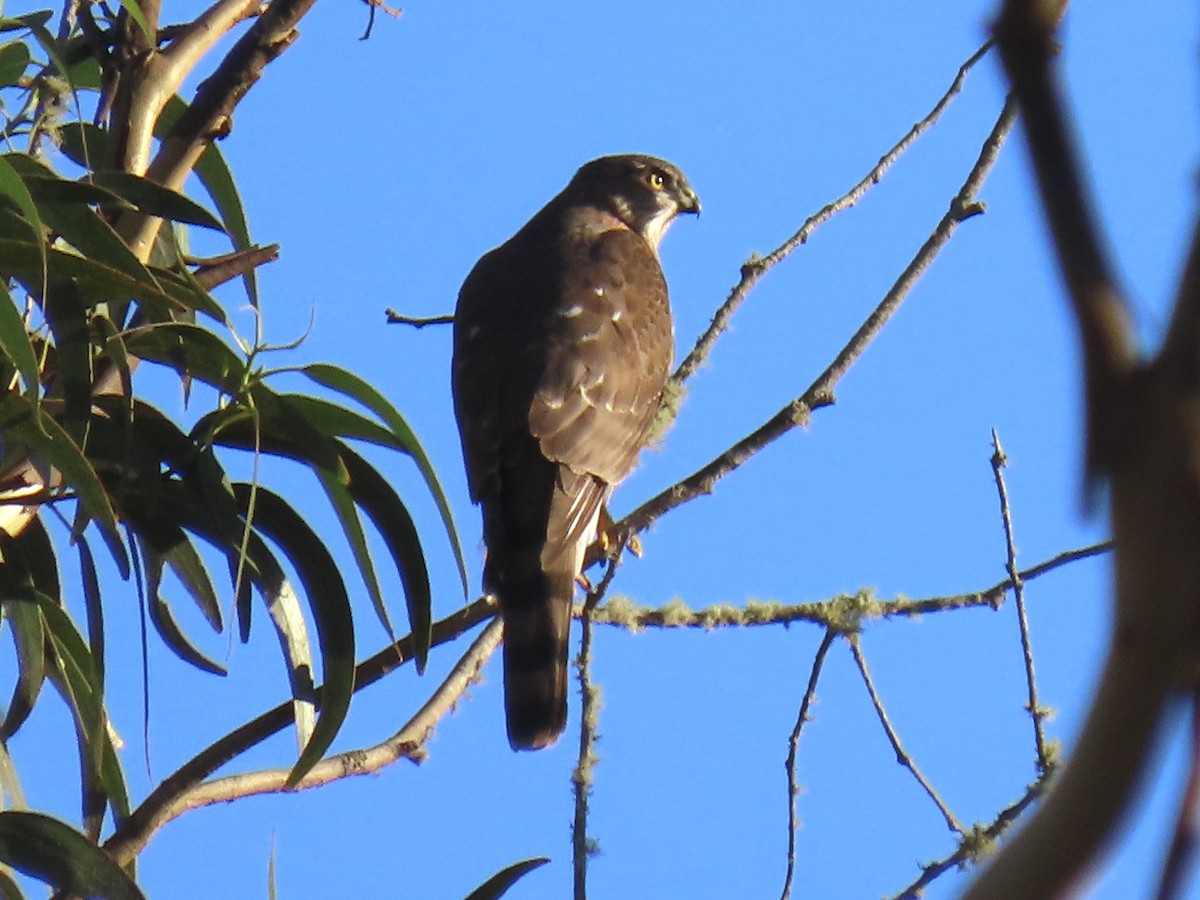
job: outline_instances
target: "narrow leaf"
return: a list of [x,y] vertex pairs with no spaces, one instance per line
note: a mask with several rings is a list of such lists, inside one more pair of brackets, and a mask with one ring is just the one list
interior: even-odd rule
[[16,367],[23,381],[26,395],[31,402],[35,402],[38,395],[40,378],[38,362],[21,313],[12,297],[0,298],[0,350]]
[[235,396],[241,392],[247,375],[245,362],[217,335],[199,326],[186,323],[177,322],[159,324],[131,330],[126,334],[126,348],[137,357],[170,366],[181,376],[188,376],[204,382],[227,394]]
[[165,561],[192,598],[214,632],[220,633],[224,628],[220,602],[203,560],[192,542],[185,537],[180,541],[175,543],[165,556]]
[[9,160],[9,155],[0,155],[0,197],[7,197],[16,207],[30,229],[39,254],[41,281],[45,281],[47,266],[45,239],[45,229],[29,191]]
[[354,501],[362,507],[382,536],[402,580],[413,642],[413,650],[418,672],[423,674],[432,639],[432,599],[428,571],[415,523],[404,504],[389,483],[361,457],[346,448],[343,457],[350,476],[350,490]]
[[454,552],[460,576],[464,599],[470,591],[465,560],[449,503],[431,462],[411,428],[397,409],[375,388],[360,377],[342,368],[328,364],[312,364],[301,368],[302,372],[316,382],[345,395],[372,410],[392,431],[401,445],[414,459],[436,503]]
[[64,403],[61,423],[78,447],[86,446],[87,427],[90,417],[92,386],[91,346],[85,304],[74,282],[66,279],[52,279],[42,302],[43,311],[55,342],[57,370],[55,374],[61,387]]
[[259,421],[257,438],[254,424],[247,416],[229,419],[215,437],[218,442],[252,451],[257,447],[274,454],[287,456],[309,466],[324,489],[354,556],[376,613],[389,637],[394,641],[395,635],[382,593],[363,527],[348,486],[350,478],[341,455],[345,446],[317,430],[284,399],[258,384],[254,394]]
[[28,48],[23,41],[10,41],[0,46],[0,86],[16,86],[31,60]]
[[8,710],[0,727],[0,742],[6,741],[19,729],[35,706],[46,676],[45,642],[32,574],[25,554],[17,541],[4,534],[0,536],[0,546],[3,550],[4,562],[0,567],[0,609],[10,624],[16,649],[18,676]]
[[77,536],[75,542],[78,553],[82,588],[84,596],[88,631],[88,646],[96,669],[98,682],[103,690],[105,671],[105,634],[103,612],[99,583],[93,555],[88,542],[85,536]]
[[[257,489],[255,527],[279,546],[294,567],[309,602],[318,636],[324,680],[321,689],[321,708],[312,736],[288,778],[288,784],[294,786],[317,763],[333,741],[348,711],[354,684],[355,659],[353,620],[349,599],[335,561],[327,548],[303,520],[280,496],[262,487]],[[243,504],[249,499],[249,485],[239,484],[234,487]]]
[[25,896],[13,878],[4,869],[0,869],[0,897],[3,900],[25,900]]
[[144,900],[143,893],[118,864],[106,853],[79,833],[61,821],[38,813],[11,810],[0,812],[0,860],[16,869],[68,894],[108,900]]
[[26,804],[24,793],[12,759],[5,743],[0,741],[0,809],[6,808],[19,809],[25,808]]
[[144,15],[137,0],[119,0],[120,5],[125,12],[132,18],[142,31],[142,33],[152,45],[155,41],[155,35],[144,16]]
[[108,190],[136,206],[143,213],[174,221],[201,226],[220,231],[225,231],[221,222],[207,210],[189,198],[158,183],[142,177],[114,170],[100,170],[92,173],[91,182]]
[[6,430],[9,440],[19,441],[46,458],[49,463],[61,473],[63,480],[75,490],[88,514],[96,521],[123,578],[129,577],[129,560],[117,529],[116,516],[108,496],[95,471],[68,434],[54,419],[39,409],[35,415],[23,398],[10,395],[0,402],[0,429]]
[[103,690],[99,674],[86,644],[66,612],[49,599],[39,595],[39,602],[54,666],[50,676],[75,716],[80,748],[80,759],[85,781],[95,785],[112,805],[116,815],[128,815],[128,795],[123,773],[116,761],[103,700]]
[[497,900],[509,890],[521,877],[551,861],[546,856],[528,859],[512,864],[491,877],[468,895],[467,900]]
[[[180,659],[208,673],[223,676],[227,675],[226,669],[208,657],[187,638],[161,594],[162,575],[165,562],[164,556],[152,548],[144,539],[141,544],[147,586],[150,620],[164,642]],[[175,539],[168,542],[174,547],[182,545],[190,546],[180,529],[174,528]],[[155,536],[156,543],[164,538],[160,534]]]
[[[216,142],[210,142],[192,170],[213,201],[223,221],[225,230],[232,238],[235,249],[248,250],[252,245],[244,206],[231,171]],[[166,136],[186,109],[188,104],[176,95],[169,99],[156,125],[156,137],[162,138]],[[257,289],[256,270],[250,269],[242,276],[251,305],[257,307],[259,301]]]

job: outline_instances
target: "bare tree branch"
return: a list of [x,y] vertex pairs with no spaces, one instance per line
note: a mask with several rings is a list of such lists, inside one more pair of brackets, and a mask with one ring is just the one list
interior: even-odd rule
[[452,324],[454,320],[453,314],[420,318],[404,315],[388,307],[385,311],[387,324],[403,324],[419,329],[432,325]]
[[908,770],[937,807],[950,830],[962,835],[966,835],[966,830],[953,814],[947,805],[917,766],[915,762],[904,748],[897,733],[892,725],[870,675],[861,647],[860,639],[858,633],[850,633],[847,638],[854,660],[868,692],[872,704],[900,765]]
[[796,773],[799,742],[803,726],[810,718],[809,711],[816,697],[816,689],[827,654],[834,640],[841,633],[828,626],[814,657],[806,689],[802,698],[795,724],[789,737],[789,748],[785,764],[788,780],[788,843],[785,879],[780,900],[786,900],[790,897],[795,871],[795,852],[798,827],[796,811],[796,803],[800,788]]
[[935,124],[951,101],[961,90],[967,74],[990,49],[993,42],[987,41],[962,64],[948,89],[928,114],[914,125],[906,135],[853,187],[839,198],[809,217],[787,241],[764,257],[755,256],[742,266],[740,280],[715,314],[711,323],[673,375],[672,380],[678,387],[701,367],[733,315],[763,275],[807,241],[814,231],[838,213],[853,206],[873,187],[908,148],[926,131]]
[[[103,847],[123,865],[138,855],[156,831],[183,811],[181,805],[186,806],[185,797],[200,789],[204,780],[225,764],[293,723],[295,719],[291,700],[281,703],[232,731],[203,750],[160,783],[117,828]],[[358,665],[355,671],[354,692],[362,690],[414,658],[413,640],[409,634]],[[489,598],[476,601],[433,625],[431,647],[455,640],[472,627],[496,614],[495,605]],[[316,692],[316,702],[320,703],[320,688]]]
[[1006,483],[1002,471],[1007,465],[1007,457],[1002,447],[996,430],[992,428],[993,450],[991,464],[997,489],[1006,544],[1006,567],[1013,587],[1027,687],[1027,707],[1033,724],[1037,772],[1045,775],[1054,764],[1048,750],[1042,722],[1050,714],[1039,703],[1032,647],[1024,594],[1024,583],[1017,568],[1016,559],[1017,553]]
[[274,0],[230,50],[215,71],[201,84],[193,101],[162,142],[158,153],[148,169],[148,177],[170,187],[178,188],[210,142],[228,131],[230,117],[235,107],[261,76],[265,67],[287,49],[297,37],[296,27],[316,0]]
[[807,423],[811,412],[834,402],[834,388],[895,312],[924,272],[929,267],[964,219],[982,211],[977,196],[1016,118],[1016,103],[1008,99],[970,172],[950,204],[950,208],[895,283],[834,360],[804,393],[785,406],[768,421],[691,475],[664,490],[629,514],[616,525],[624,534],[635,534],[644,530],[668,511],[702,494],[711,493],[717,483],[779,437],[796,427]]
[[1150,761],[1156,732],[1171,699],[1194,697],[1199,659],[1195,601],[1200,592],[1200,476],[1194,461],[1200,457],[1200,393],[1195,375],[1200,367],[1200,342],[1175,330],[1196,315],[1188,307],[1197,302],[1195,266],[1190,263],[1177,301],[1170,339],[1153,365],[1139,368],[1135,339],[1082,187],[1076,154],[1068,138],[1064,102],[1052,71],[1053,33],[1064,3],[1009,0],[994,29],[1008,75],[1024,111],[1028,144],[1083,343],[1088,421],[1088,471],[1093,476],[1109,475],[1116,571],[1115,626],[1100,685],[1073,756],[1035,816],[986,870],[967,895],[971,900],[1058,895],[1079,885],[1121,820]]
[[[594,623],[612,625],[635,631],[647,628],[696,628],[708,630],[724,627],[745,627],[783,625],[805,622],[847,632],[858,630],[868,621],[918,617],[933,613],[982,607],[999,608],[1013,584],[1010,578],[982,591],[920,599],[897,598],[886,600],[877,599],[872,591],[864,589],[856,594],[843,594],[824,601],[790,604],[756,601],[741,606],[719,605],[696,611],[677,600],[661,608],[639,606],[627,598],[615,596],[594,611],[592,616]],[[1112,545],[1106,542],[1065,552],[1017,574],[1023,582],[1031,581],[1070,563],[1108,552]]]
[[918,900],[923,897],[925,888],[944,873],[953,869],[961,868],[968,863],[979,859],[1008,828],[1012,826],[1045,791],[1050,779],[1050,775],[1042,775],[1032,784],[1027,787],[1023,795],[1015,802],[1002,810],[990,824],[984,827],[977,826],[964,836],[954,852],[940,860],[924,865],[920,876],[910,885],[894,896],[893,900]]
[[582,625],[581,646],[576,663],[581,695],[580,738],[577,762],[571,778],[574,800],[574,816],[572,826],[573,886],[575,900],[586,900],[586,884],[588,861],[595,851],[595,841],[588,833],[589,800],[591,795],[595,767],[599,760],[594,747],[598,738],[599,715],[601,704],[600,690],[592,680],[591,673],[593,628],[591,616],[597,605],[606,594],[613,581],[620,563],[619,553],[609,559],[604,575],[598,584],[590,588],[579,617]]
[[393,736],[374,746],[342,752],[322,760],[294,786],[288,784],[291,767],[287,767],[232,775],[199,784],[181,794],[163,811],[159,826],[190,810],[255,795],[303,790],[321,786],[351,776],[371,774],[401,759],[421,763],[425,756],[425,745],[438,722],[450,712],[500,644],[502,629],[500,619],[495,617],[479,635],[423,707]]

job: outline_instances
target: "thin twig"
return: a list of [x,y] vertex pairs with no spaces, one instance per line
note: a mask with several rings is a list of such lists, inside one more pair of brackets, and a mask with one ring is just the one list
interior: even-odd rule
[[1007,465],[1007,457],[1000,443],[997,431],[992,428],[993,452],[990,460],[996,484],[1006,544],[1006,566],[1013,589],[1027,686],[1027,709],[1031,716],[1035,742],[1037,771],[1043,775],[1054,765],[1048,754],[1042,722],[1050,713],[1039,704],[1032,647],[1024,594],[1024,584],[1017,566],[1017,554],[1010,506],[1003,470]]
[[387,324],[403,324],[419,329],[431,325],[437,325],[452,324],[454,320],[453,314],[425,317],[411,317],[400,313],[391,308],[385,310]]
[[1046,790],[1050,776],[1043,776],[1027,787],[1021,798],[998,813],[993,822],[984,827],[977,826],[964,836],[953,853],[937,861],[923,865],[921,875],[912,883],[894,896],[891,900],[918,900],[924,896],[925,888],[944,873],[953,869],[960,869],[968,863],[978,859]]
[[[288,699],[225,735],[199,753],[160,783],[116,829],[104,847],[123,866],[139,853],[157,830],[174,817],[171,812],[185,795],[222,766],[263,741],[294,723],[293,703]],[[409,634],[359,664],[355,669],[354,690],[358,692],[414,658],[414,642]],[[455,640],[463,633],[496,613],[495,604],[487,598],[478,600],[448,617],[435,623],[432,630],[431,647]],[[315,693],[315,700],[319,706],[321,693],[319,687]]]
[[598,735],[599,713],[601,706],[600,690],[592,681],[591,672],[593,628],[592,613],[611,585],[619,565],[619,553],[610,559],[600,582],[589,590],[579,617],[582,625],[581,647],[576,663],[581,695],[580,738],[577,762],[572,775],[572,786],[574,798],[574,816],[572,826],[573,870],[573,886],[575,900],[586,900],[586,885],[588,861],[595,851],[597,841],[588,835],[589,801],[594,781],[594,770],[599,758],[595,750]]
[[419,711],[393,736],[374,746],[342,752],[319,761],[295,786],[289,785],[290,767],[243,773],[215,779],[198,785],[180,795],[163,814],[165,823],[189,810],[255,795],[312,789],[350,776],[371,774],[401,759],[407,759],[419,763],[425,759],[425,746],[436,725],[457,703],[501,642],[502,628],[500,619],[495,617],[479,635]]
[[853,206],[875,185],[879,183],[885,173],[914,142],[936,122],[954,97],[960,92],[968,72],[988,51],[993,43],[989,40],[982,45],[959,69],[950,86],[930,112],[912,127],[906,135],[850,190],[809,217],[793,235],[779,247],[764,257],[755,256],[742,266],[740,279],[714,316],[711,323],[673,375],[671,380],[677,385],[682,384],[701,367],[732,316],[762,276],[807,241],[813,232],[839,212]]
[[[1012,580],[1005,580],[983,591],[912,600],[902,597],[886,600],[877,599],[869,590],[839,596],[823,601],[794,604],[757,601],[740,606],[718,605],[694,611],[678,600],[660,608],[642,607],[623,597],[612,598],[592,615],[594,623],[617,626],[635,631],[646,628],[695,628],[708,630],[716,628],[788,625],[803,622],[849,631],[858,629],[864,622],[897,618],[915,618],[926,614],[983,607],[999,608],[1012,584]],[[1024,583],[1072,563],[1108,552],[1113,548],[1109,541],[1061,553],[1018,574]]]
[[907,768],[940,811],[950,829],[965,836],[966,830],[954,815],[902,745],[897,733],[892,725],[870,675],[860,644],[860,639],[858,633],[850,633],[846,636],[853,657],[862,677],[871,701],[887,737],[895,753],[897,761],[902,767]]
[[1015,102],[1009,97],[970,172],[951,202],[950,207],[904,271],[834,360],[803,394],[792,401],[769,420],[690,476],[664,490],[622,519],[616,526],[625,534],[635,534],[644,530],[668,511],[702,494],[711,493],[717,483],[775,440],[797,426],[808,423],[811,411],[834,403],[833,389],[878,334],[963,221],[982,210],[976,197],[1018,115]]
[[781,894],[781,900],[789,900],[795,869],[795,853],[798,824],[796,806],[800,788],[796,773],[796,763],[801,732],[805,723],[810,719],[809,710],[815,700],[818,681],[829,649],[840,632],[828,626],[815,654],[805,692],[802,698],[796,721],[789,737],[789,749],[785,763],[788,782],[788,844],[785,880]]

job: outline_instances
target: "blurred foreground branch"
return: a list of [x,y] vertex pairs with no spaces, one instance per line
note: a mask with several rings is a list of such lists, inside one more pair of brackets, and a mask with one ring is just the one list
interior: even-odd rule
[[1090,482],[1107,479],[1115,547],[1115,624],[1101,682],[1073,756],[1035,816],[983,874],[967,895],[971,900],[1053,897],[1078,889],[1125,814],[1153,756],[1154,739],[1171,700],[1194,702],[1200,658],[1200,554],[1200,468],[1200,344],[1195,340],[1200,322],[1199,229],[1177,298],[1171,328],[1158,356],[1142,363],[1127,310],[1083,186],[1079,158],[1069,138],[1063,93],[1053,70],[1055,31],[1065,3],[1013,0],[1005,5],[994,29],[1005,67],[1021,107],[1038,185],[1079,330],[1083,353],[1088,432],[1086,470]]

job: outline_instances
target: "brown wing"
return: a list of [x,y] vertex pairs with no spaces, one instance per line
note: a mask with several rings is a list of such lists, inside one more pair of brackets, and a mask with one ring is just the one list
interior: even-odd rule
[[564,269],[561,300],[552,323],[545,367],[529,412],[530,428],[547,457],[613,486],[631,472],[649,433],[673,357],[673,337],[666,285],[656,253],[643,238],[628,230],[612,230],[574,246]]
[[598,515],[612,488],[633,469],[655,416],[673,356],[673,334],[665,281],[655,252],[639,235],[624,229],[601,232],[589,240],[567,243],[561,285],[561,298],[550,325],[545,369],[530,407],[529,426],[546,457],[565,466],[556,486],[542,559],[549,568],[555,560],[579,573],[587,545],[594,539]]

